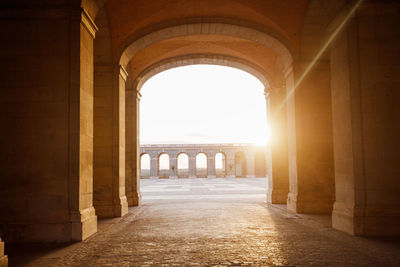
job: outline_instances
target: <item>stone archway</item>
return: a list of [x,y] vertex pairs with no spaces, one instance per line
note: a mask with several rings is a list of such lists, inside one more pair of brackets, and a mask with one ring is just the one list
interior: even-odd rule
[[[272,93],[267,94],[268,97],[273,96],[271,102],[279,101],[283,97],[275,98],[275,96],[284,94],[284,90],[278,88],[276,84],[278,84],[281,76],[275,74],[274,79],[272,74],[257,65],[247,60],[224,54],[185,54],[156,62],[141,71],[134,71],[139,74],[130,78],[130,82],[126,84],[127,94],[140,95],[139,91],[144,82],[149,78],[161,71],[178,66],[182,66],[192,64],[207,63],[212,64],[229,66],[241,69],[255,76],[262,82],[267,90],[273,90]],[[255,35],[251,37],[247,36],[247,39],[258,38],[259,42],[263,41],[275,50],[281,53],[276,63],[276,69],[282,69],[285,61],[288,64],[290,64],[292,57],[286,48],[285,48],[272,37],[264,37],[265,34],[257,31],[248,31]],[[130,49],[135,47],[137,53],[141,53],[139,47],[143,49],[158,41],[154,39],[152,41],[143,46],[139,45],[140,42],[130,47]],[[127,121],[133,121],[134,126],[136,124],[137,118],[133,117],[129,118],[127,116]],[[127,67],[128,70],[135,68],[133,60]],[[232,35],[244,36],[246,34],[242,32],[237,34],[233,31]],[[169,33],[171,32],[166,31],[167,36],[163,36],[166,41]],[[281,120],[287,120],[282,113]],[[130,97],[126,100],[130,101],[136,97]],[[176,35],[172,34],[169,38],[172,38]],[[135,105],[139,105],[139,101],[136,101]],[[129,138],[136,138],[133,136],[126,136]],[[223,34],[224,30],[217,32]],[[134,50],[130,50],[130,52],[123,55],[127,55]],[[130,104],[127,101],[126,105],[128,107]],[[246,30],[243,28],[236,28],[242,30]],[[276,179],[279,179],[278,175],[276,175]],[[132,123],[127,123],[128,125],[132,125]],[[281,155],[284,152],[279,151]],[[230,28],[230,26],[225,27]]]
[[[175,67],[196,63],[207,63],[232,66],[246,71],[254,75],[263,83],[267,90],[268,103],[272,103],[271,107],[276,106],[285,96],[285,90],[280,85],[284,79],[283,71],[287,66],[291,65],[292,60],[292,56],[288,49],[277,39],[263,32],[241,26],[226,24],[201,23],[194,25],[190,24],[180,25],[159,30],[135,40],[131,44],[127,44],[122,47],[120,51],[121,56],[120,61],[121,66],[127,66],[128,72],[133,69],[135,74],[130,78],[133,80],[127,88],[129,93],[138,94],[142,84],[150,77],[160,71]],[[225,54],[208,54],[201,53],[185,54],[163,59],[155,62],[144,69],[139,71],[134,63],[143,61],[140,59],[128,64],[129,60],[142,51],[148,49],[154,45],[170,39],[188,36],[207,36],[209,35],[233,36],[239,39],[249,40],[255,44],[266,47],[275,53],[277,57],[274,67],[276,72],[269,73],[270,69],[266,70],[246,59]],[[284,109],[275,113],[274,117],[286,126],[286,113]],[[283,155],[287,152],[280,147],[272,152],[270,157],[277,157],[277,155]],[[277,171],[273,176],[269,175],[270,179],[287,179],[287,175],[282,175]],[[187,27],[194,30],[186,31]],[[134,117],[127,120],[135,121]],[[283,131],[285,127],[280,127]],[[280,135],[284,136],[284,132]]]
[[[279,198],[278,202],[286,200],[287,183],[279,183],[279,180],[287,180],[289,175],[294,182],[296,172],[303,174],[300,170],[296,169],[296,164],[290,164],[295,167],[289,171],[290,175],[287,174],[288,165],[287,160],[287,151],[288,147],[286,135],[287,133],[286,118],[290,118],[290,126],[295,127],[291,133],[295,132],[299,123],[295,124],[296,110],[289,100],[290,108],[286,114],[286,90],[291,88],[298,72],[298,65],[292,66],[293,58],[291,51],[285,44],[284,38],[279,37],[279,34],[268,34],[257,29],[246,26],[227,23],[204,22],[200,23],[191,23],[162,27],[147,32],[141,35],[129,35],[116,50],[113,57],[112,76],[113,93],[113,101],[118,111],[113,113],[113,129],[117,129],[114,136],[119,136],[118,132],[123,132],[123,124],[119,119],[123,112],[121,99],[126,95],[126,107],[133,107],[137,112],[140,98],[139,92],[141,77],[150,76],[152,71],[156,71],[168,66],[179,65],[179,61],[185,61],[185,57],[194,57],[196,53],[182,53],[178,55],[149,62],[149,66],[135,66],[137,60],[129,61],[136,55],[154,45],[169,40],[187,37],[216,36],[214,35],[234,37],[238,40],[246,40],[269,49],[277,58],[273,68],[275,72],[271,73],[265,68],[260,73],[266,77],[274,77],[274,81],[270,81],[270,86],[267,95],[271,117],[270,120],[276,131],[275,136],[281,136],[280,144],[272,147],[270,154],[272,160],[270,178],[278,181],[271,182],[277,190],[269,192],[269,198],[273,203]],[[128,125],[137,125],[137,119],[133,117],[136,112],[130,112],[127,117]],[[290,196],[291,203],[288,208],[296,209],[297,194],[293,192]],[[258,70],[258,65],[246,58],[245,66]],[[137,74],[130,76],[131,81],[125,82],[130,71],[138,67]],[[214,53],[220,57],[232,57],[232,54]],[[297,107],[305,104],[299,98],[295,99]],[[295,136],[289,136],[291,146],[296,143]],[[245,53],[238,57],[241,62],[245,61]],[[291,160],[296,160],[304,155],[296,155],[296,157],[290,157]],[[127,151],[134,151],[136,145],[132,145]],[[308,114],[312,117],[316,110],[310,110]],[[120,147],[124,146],[124,140],[119,140]],[[130,161],[125,166],[134,165],[134,161]],[[291,147],[292,155],[296,148]],[[209,56],[211,54],[203,53],[203,60],[205,55]],[[282,184],[282,188],[278,188],[278,184]],[[279,193],[279,197],[272,196]],[[305,207],[303,204],[297,207]],[[284,103],[283,109],[280,104]],[[325,108],[329,109],[329,105]],[[132,175],[131,179],[135,179]],[[146,54],[149,54],[147,49]]]

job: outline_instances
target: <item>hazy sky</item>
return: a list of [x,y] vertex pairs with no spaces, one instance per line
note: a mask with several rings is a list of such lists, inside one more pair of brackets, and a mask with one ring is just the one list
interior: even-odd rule
[[243,71],[234,68],[210,65],[192,65],[172,69],[162,72],[154,76],[145,83],[141,91],[142,96],[140,104],[140,140],[141,144],[172,143],[253,143],[262,144],[267,140],[266,111],[265,100],[263,92],[263,86],[257,78]]

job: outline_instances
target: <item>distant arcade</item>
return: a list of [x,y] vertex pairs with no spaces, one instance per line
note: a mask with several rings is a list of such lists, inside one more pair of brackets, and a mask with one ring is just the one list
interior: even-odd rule
[[[266,177],[267,173],[267,167],[266,147],[247,144],[154,144],[150,145],[141,145],[140,149],[141,161],[148,155],[147,160],[149,160],[148,169],[141,165],[141,178],[204,178],[227,177]],[[206,157],[206,166],[205,170],[199,172],[200,167],[196,160],[201,155]],[[182,169],[179,162],[179,158],[183,155],[188,158],[188,164]],[[165,154],[169,160],[168,168],[162,168],[160,163]],[[216,166],[216,161],[220,161],[219,166]],[[218,154],[222,154],[220,158],[216,157]]]

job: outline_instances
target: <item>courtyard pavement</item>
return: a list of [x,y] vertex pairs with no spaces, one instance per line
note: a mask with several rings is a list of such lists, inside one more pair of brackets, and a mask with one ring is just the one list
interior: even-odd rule
[[143,196],[143,206],[131,208],[125,217],[99,221],[99,232],[86,240],[75,244],[53,245],[27,245],[10,247],[10,266],[276,266],[400,266],[400,243],[398,239],[378,239],[354,237],[330,228],[330,216],[300,215],[287,212],[284,205],[272,205],[265,203],[266,179],[258,178],[214,179],[141,180],[141,189]]
[[267,183],[267,178],[196,178],[194,179],[154,179],[156,180],[144,179],[141,180],[141,190],[143,203],[156,203],[168,201],[169,202],[194,201],[239,201],[246,200],[264,202],[266,197]]

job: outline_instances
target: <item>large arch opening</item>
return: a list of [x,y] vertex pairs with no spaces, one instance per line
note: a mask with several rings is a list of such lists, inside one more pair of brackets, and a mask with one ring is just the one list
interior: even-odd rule
[[[245,151],[249,153],[260,144],[265,144],[268,133],[266,110],[265,87],[268,83],[264,76],[264,83],[257,77],[241,69],[213,64],[204,64],[184,65],[193,62],[201,62],[198,57],[191,61],[183,61],[173,65],[164,65],[160,63],[160,68],[142,85],[134,83],[137,87],[141,86],[140,109],[140,140],[142,144],[143,151],[156,154],[163,153],[170,155],[170,165],[176,164],[176,178],[189,178],[188,180],[173,181],[173,176],[168,176],[170,185],[166,190],[183,186],[176,194],[176,198],[190,198],[200,194],[202,198],[219,197],[223,199],[230,197],[228,193],[237,188],[236,182],[232,178],[236,176],[246,177],[246,158],[240,174],[236,174],[235,158],[234,154],[239,151]],[[256,197],[264,199],[267,192],[266,181],[253,181],[262,193]],[[202,183],[204,187],[209,187],[209,193],[205,194],[206,190],[197,190],[203,187],[198,183]],[[202,62],[216,63],[223,59],[218,57],[211,61]],[[193,193],[190,197],[185,194],[185,189]],[[208,178],[207,180],[199,179],[194,182],[191,178]],[[244,182],[244,187],[251,182],[251,178]],[[167,174],[159,172],[162,178],[167,178]],[[147,188],[142,196],[146,199],[147,193]],[[239,189],[238,195],[243,194],[243,189]],[[228,165],[232,165],[233,169],[228,169]],[[146,180],[143,186],[149,186]],[[164,196],[162,192],[157,200]],[[250,192],[256,188],[251,186]],[[180,64],[186,66],[175,67]],[[224,179],[213,180],[218,177]],[[254,166],[255,162],[248,163]]]
[[[275,158],[274,163],[278,167],[268,176],[273,180],[269,184],[276,186],[281,184],[283,188],[278,188],[270,194],[281,194],[282,199],[289,189],[286,182],[281,183],[277,180],[287,180],[286,171],[289,165],[288,161],[296,161],[296,155],[287,156],[289,146],[296,144],[296,137],[295,132],[298,127],[295,123],[295,117],[296,109],[294,104],[302,98],[294,98],[293,89],[297,87],[294,72],[299,71],[292,66],[293,58],[291,52],[297,55],[298,50],[294,43],[289,44],[288,39],[292,38],[275,29],[270,25],[264,28],[243,26],[249,24],[231,25],[232,21],[220,20],[216,23],[211,19],[205,18],[201,24],[195,20],[187,20],[183,26],[182,21],[144,35],[140,38],[132,34],[127,34],[119,46],[115,46],[117,58],[122,67],[128,66],[128,71],[134,79],[133,86],[135,90],[141,89],[141,80],[146,74],[151,72],[151,67],[161,62],[168,61],[174,62],[175,58],[203,54],[216,54],[238,58],[247,62],[247,66],[254,66],[259,67],[264,77],[272,77],[269,84],[272,89],[266,93],[270,104],[269,109],[273,110],[270,120],[275,125],[273,134],[280,143],[267,154]],[[249,157],[243,164],[246,164],[246,176],[255,177],[255,165]],[[288,199],[292,199],[287,207],[293,210],[297,210],[296,200],[297,196],[295,188]],[[289,172],[293,185],[289,188],[297,187],[295,180],[297,170],[292,168]],[[228,166],[235,165],[230,156]],[[323,184],[330,181],[320,181],[316,178],[316,183]],[[287,118],[292,129],[287,131]],[[240,49],[234,48],[233,43],[240,44]],[[327,206],[322,207],[332,206],[330,201],[326,201]],[[295,148],[291,147],[291,151],[296,153]],[[320,150],[316,149],[315,154],[319,154]],[[166,69],[171,67],[166,62]],[[272,196],[267,199],[278,199]],[[333,186],[329,185],[331,192]],[[302,39],[297,39],[299,44]],[[289,95],[285,96],[288,90]],[[328,100],[324,95],[324,100]]]
[[[233,25],[220,19],[219,23],[209,22],[206,18],[203,23],[183,24],[177,23],[173,26],[155,30],[147,35],[145,30],[139,39],[137,35],[126,35],[121,38],[122,42],[112,44],[114,58],[113,62],[119,62],[120,66],[113,66],[113,73],[119,75],[119,93],[115,95],[114,103],[120,101],[119,95],[126,85],[127,140],[133,137],[138,143],[139,137],[134,134],[144,131],[143,126],[138,126],[139,118],[133,118],[134,114],[139,114],[138,107],[143,105],[146,98],[144,86],[156,74],[174,67],[200,63],[229,66],[251,73],[262,85],[262,94],[283,81],[283,71],[292,63],[292,57],[284,37],[279,34],[271,34],[246,26]],[[215,176],[215,161],[213,156],[207,164],[209,166],[208,175]],[[134,171],[135,159],[132,161],[127,161],[126,168],[127,173]],[[258,129],[252,132],[261,133],[255,138],[250,143],[261,143],[257,140],[264,138],[264,134]],[[127,153],[136,154],[134,141],[132,146],[127,148]],[[164,130],[161,125],[156,124],[158,128],[157,130],[167,136],[169,132]],[[176,162],[175,156],[180,151],[174,151],[170,162]],[[232,165],[233,158],[228,156],[226,166]],[[191,176],[190,165],[195,165],[189,157],[189,176]],[[241,119],[241,123],[246,124],[252,120]],[[226,170],[226,176],[234,176],[231,171]],[[157,167],[155,174],[159,174],[161,170]],[[112,158],[118,158],[118,154],[114,153]],[[258,114],[265,114],[265,108]],[[198,101],[208,104],[209,101]],[[127,195],[131,187],[127,187]],[[266,125],[265,121],[259,125]],[[264,95],[260,98],[264,101]]]
[[[110,42],[105,38],[115,35],[115,31],[111,31],[105,23],[101,28],[105,29],[96,40],[101,45],[95,47],[108,51],[102,54],[97,50],[95,57],[99,67],[95,73],[101,81],[98,86],[104,88],[111,88],[119,93],[101,92],[96,99],[100,104],[106,101],[113,104],[117,103],[118,107],[111,109],[123,112],[120,108],[124,89],[126,94],[126,140],[134,139],[131,143],[127,140],[126,155],[133,155],[130,160],[127,156],[126,168],[127,177],[126,194],[140,195],[135,188],[135,179],[141,175],[135,175],[136,156],[139,149],[136,145],[139,141],[138,132],[144,129],[138,125],[139,119],[135,114],[139,114],[138,107],[143,104],[146,97],[142,88],[143,83],[158,72],[179,66],[202,63],[229,66],[243,70],[255,76],[263,84],[262,92],[283,81],[281,71],[291,64],[292,58],[290,51],[294,49],[281,33],[274,32],[273,24],[260,28],[253,28],[247,23],[242,24],[239,19],[236,25],[232,24],[232,20],[221,19],[216,21],[212,19],[205,18],[201,24],[196,20],[177,20],[173,23],[160,24],[151,30],[144,29],[139,36],[134,33],[118,33],[120,41]],[[112,124],[106,126],[113,131],[112,138],[117,139],[124,126],[118,122],[118,111],[106,115],[112,118]],[[215,176],[215,162],[213,157],[208,164],[210,178]],[[116,162],[119,158],[118,150],[114,149],[109,164],[112,168],[117,167],[111,162]],[[116,174],[110,187],[119,184],[121,180]],[[158,177],[159,168],[152,168],[151,177]],[[190,170],[195,164],[189,157],[189,175],[196,176]],[[115,139],[112,143],[123,147],[123,141]],[[151,165],[157,167],[157,161],[152,158]],[[113,13],[108,13],[110,20],[114,20]],[[232,159],[228,158],[226,166],[231,165]],[[170,162],[172,168],[176,159],[172,158]],[[233,175],[226,170],[227,177]],[[107,80],[102,79],[107,72]],[[178,152],[174,151],[171,155],[175,156]],[[103,15],[108,12],[98,12]],[[119,61],[119,66],[113,63]],[[109,56],[115,57],[110,61]],[[114,11],[120,7],[113,7]],[[161,131],[167,135],[168,131]],[[109,84],[105,86],[104,81]],[[245,122],[250,120],[241,120]]]
[[[207,23],[206,19],[204,23],[196,23],[192,25],[179,25],[158,30],[151,34],[138,39],[132,39],[117,49],[116,55],[121,55],[120,60],[121,66],[125,67],[132,78],[130,86],[134,91],[140,91],[142,107],[146,98],[145,85],[156,76],[177,67],[195,64],[209,64],[227,66],[243,70],[253,75],[262,85],[262,100],[268,99],[268,103],[273,103],[275,109],[284,101],[285,95],[284,87],[286,71],[290,68],[292,61],[292,55],[279,34],[273,37],[268,33],[241,26],[215,23]],[[234,156],[230,155],[227,159],[226,167],[233,166],[225,172],[227,177],[235,177]],[[285,108],[278,108],[274,115],[276,121],[286,121]],[[258,137],[254,138],[251,143],[266,143],[258,140],[265,138],[265,134],[257,129],[253,133],[258,133]],[[215,162],[213,157],[208,165],[210,177],[215,177]],[[275,130],[274,134],[284,137],[285,133],[285,127],[278,126]],[[254,164],[250,159],[249,166],[252,166],[249,177],[254,177]],[[189,176],[195,176],[195,170],[192,174],[190,166],[196,164],[189,159]],[[248,123],[252,120],[242,119],[241,123]],[[283,158],[286,151],[278,151]],[[267,107],[258,114],[265,114]],[[203,101],[199,100],[198,103],[207,103],[210,101]],[[266,125],[265,119],[259,125]],[[269,94],[271,90],[275,91],[273,95]],[[182,103],[178,105],[171,105],[167,108],[181,105]],[[168,99],[166,98],[160,95],[160,99]],[[288,163],[283,161],[282,166]],[[140,126],[142,134],[144,129]],[[286,189],[278,191],[283,193]],[[167,131],[162,132],[167,135]],[[270,119],[271,124],[274,120]],[[245,124],[243,129],[247,128]]]

